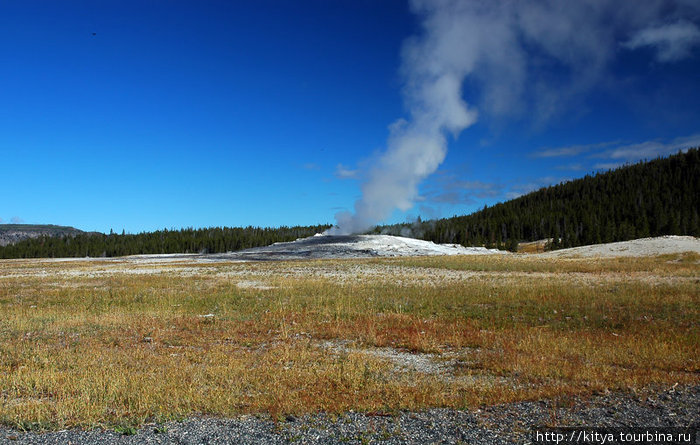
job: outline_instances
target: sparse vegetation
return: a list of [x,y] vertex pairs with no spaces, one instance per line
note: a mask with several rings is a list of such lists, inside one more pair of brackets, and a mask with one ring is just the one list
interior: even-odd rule
[[[181,263],[132,265],[113,262],[12,260],[0,263],[0,422],[24,429],[51,429],[72,426],[105,426],[128,434],[135,425],[200,414],[229,415],[266,412],[275,417],[320,411],[341,413],[350,409],[381,412],[437,406],[460,407],[623,389],[641,389],[651,385],[700,384],[700,266],[696,255],[669,255],[655,258],[573,259],[485,256],[224,264]],[[377,348],[405,351],[440,364],[441,373],[398,367]]]

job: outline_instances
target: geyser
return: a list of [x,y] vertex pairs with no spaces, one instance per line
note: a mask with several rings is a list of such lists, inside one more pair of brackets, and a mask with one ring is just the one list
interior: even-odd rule
[[687,52],[694,41],[688,37],[700,32],[694,24],[683,22],[684,34],[677,38],[678,32],[660,32],[687,16],[700,13],[700,2],[651,0],[641,3],[636,0],[586,0],[563,2],[559,0],[515,1],[411,0],[411,10],[421,18],[422,32],[406,41],[403,46],[401,72],[404,83],[403,96],[409,119],[400,119],[391,125],[386,150],[366,173],[361,187],[362,195],[354,204],[354,212],[340,212],[336,214],[337,225],[326,233],[337,235],[359,233],[388,218],[395,209],[405,211],[411,208],[418,195],[419,184],[437,169],[446,158],[448,137],[457,138],[461,131],[477,122],[477,110],[463,100],[462,86],[467,77],[481,116],[500,117],[527,116],[540,125],[599,83],[609,63],[618,52],[646,46],[654,49],[659,63],[673,60],[667,55]]

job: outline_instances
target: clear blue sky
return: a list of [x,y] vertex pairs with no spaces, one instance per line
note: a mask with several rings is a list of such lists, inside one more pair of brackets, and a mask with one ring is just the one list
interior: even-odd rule
[[[4,223],[16,222],[69,225],[85,230],[139,232],[164,228],[261,225],[266,226],[332,223],[337,210],[351,210],[360,193],[363,176],[384,149],[392,122],[407,117],[404,41],[440,31],[439,3],[390,0],[306,1],[18,1],[0,3],[0,217]],[[672,2],[601,32],[610,39],[584,43],[609,46],[600,57],[572,56],[551,49],[547,20],[460,10],[459,21],[483,14],[509,37],[508,29],[520,27],[533,38],[516,44],[504,37],[504,55],[522,58],[522,70],[516,72],[497,58],[477,57],[477,65],[462,80],[462,99],[479,114],[476,122],[456,135],[448,135],[448,154],[438,170],[421,183],[414,207],[394,213],[389,221],[459,215],[555,183],[628,162],[674,153],[683,147],[700,145],[700,8]],[[587,23],[584,11],[558,11],[564,17]],[[468,31],[451,51],[469,47],[472,37]],[[592,29],[610,20],[591,20]],[[490,52],[502,50],[496,42]],[[504,93],[504,103],[494,95]]]

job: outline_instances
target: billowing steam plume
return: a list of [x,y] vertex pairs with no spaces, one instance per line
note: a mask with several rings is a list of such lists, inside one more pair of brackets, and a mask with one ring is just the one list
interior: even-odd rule
[[[408,120],[401,119],[391,125],[387,149],[368,172],[362,186],[362,197],[355,203],[354,212],[336,213],[337,226],[330,230],[331,234],[358,233],[389,217],[394,209],[409,210],[418,196],[418,185],[437,169],[446,157],[448,137],[454,137],[477,120],[476,106],[483,115],[494,117],[529,114],[542,123],[561,110],[563,104],[576,99],[598,82],[616,53],[645,46],[655,50],[658,63],[677,60],[677,56],[688,54],[697,43],[698,27],[685,17],[697,17],[700,7],[693,1],[633,0],[580,0],[569,2],[557,0],[524,1],[508,0],[412,0],[411,9],[422,18],[423,33],[405,42],[402,55],[405,104],[410,116]],[[462,88],[466,78],[478,93],[473,97],[474,105],[470,106],[463,99]]]

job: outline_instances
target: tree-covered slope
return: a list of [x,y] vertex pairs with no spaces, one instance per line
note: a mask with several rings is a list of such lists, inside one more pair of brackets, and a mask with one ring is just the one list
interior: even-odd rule
[[542,189],[512,200],[489,207],[469,215],[417,223],[378,227],[375,232],[400,234],[410,228],[412,236],[440,243],[495,246],[514,249],[519,241],[533,241],[546,238],[553,239],[553,248],[593,244],[672,234],[700,236],[700,154],[697,148],[668,157],[626,166],[617,169]]

